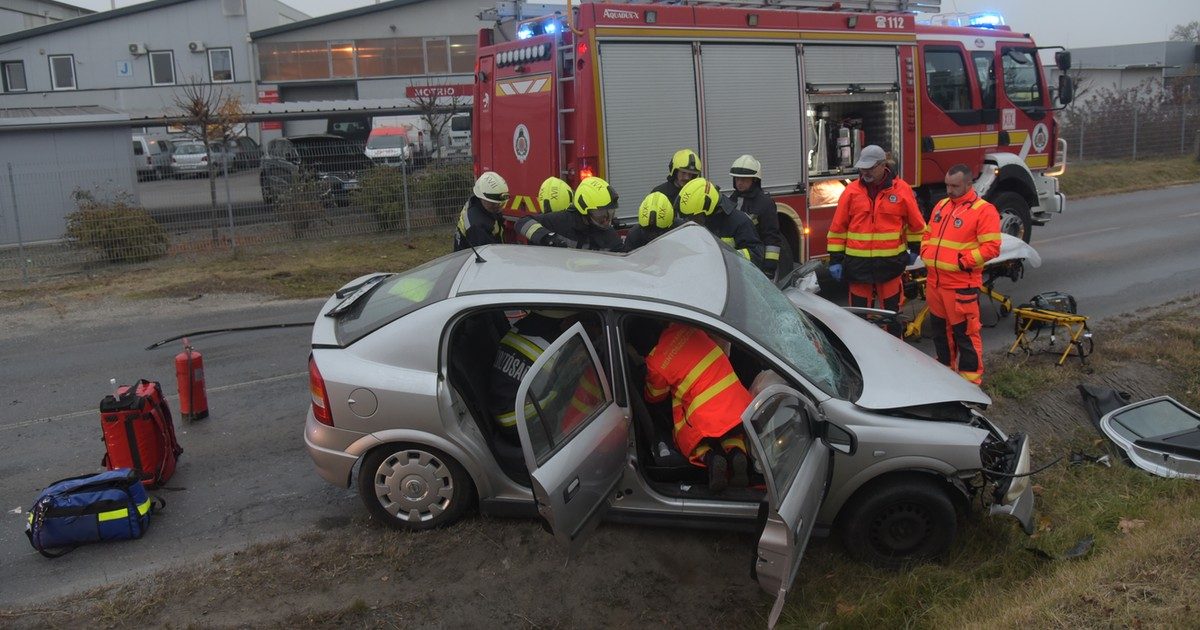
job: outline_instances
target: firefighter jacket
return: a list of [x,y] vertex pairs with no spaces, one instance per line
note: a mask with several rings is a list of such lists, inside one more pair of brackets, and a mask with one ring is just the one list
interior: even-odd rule
[[910,185],[888,172],[877,193],[873,199],[860,179],[851,182],[841,195],[827,237],[827,248],[832,264],[843,264],[845,277],[848,282],[867,283],[885,282],[901,275],[908,263],[907,250],[917,251],[925,226]]
[[484,209],[479,199],[472,195],[464,205],[460,214],[453,242],[453,251],[459,251],[475,247],[502,242],[503,221],[500,217],[491,213]]
[[938,202],[931,213],[930,221],[922,240],[920,254],[927,267],[927,285],[950,289],[980,287],[982,283],[982,270],[986,262],[999,255],[1001,239],[999,213],[992,204],[979,197],[973,189],[957,199],[945,198]]
[[622,251],[623,246],[619,235],[614,227],[601,228],[593,224],[582,214],[572,209],[562,211],[526,216],[518,220],[515,227],[517,232],[527,238],[531,244],[544,245],[552,234],[557,234],[576,242],[578,248],[583,249],[607,251]]
[[747,214],[756,228],[758,234],[765,247],[763,268],[768,271],[773,271],[778,264],[783,243],[783,237],[780,230],[776,206],[770,194],[762,190],[761,186],[755,184],[747,193],[741,193],[735,190],[730,196],[737,209]]
[[671,395],[672,399],[674,440],[681,453],[689,457],[704,438],[720,438],[741,424],[741,416],[752,401],[752,396],[739,380],[728,358],[702,329],[673,322],[662,333],[657,344],[646,358],[647,375],[644,394],[648,402],[658,402]]
[[676,185],[673,177],[669,177],[668,180],[659,185],[652,190],[652,192],[659,192],[665,194],[673,205],[677,200],[682,187]]
[[[489,409],[500,428],[512,430],[515,437],[516,418],[515,407],[519,385],[529,369],[549,345],[560,333],[558,320],[530,312],[509,330],[501,340],[494,359],[489,386]],[[533,412],[532,408],[526,408],[527,415]]]
[[633,251],[647,244],[651,241],[684,224],[679,218],[675,218],[674,222],[669,228],[647,227],[636,225],[629,229],[624,240],[624,251],[628,252]]
[[704,225],[713,234],[759,268],[763,268],[764,252],[764,247],[751,220],[744,212],[736,211],[727,198],[723,197],[720,206],[710,215],[706,217]]

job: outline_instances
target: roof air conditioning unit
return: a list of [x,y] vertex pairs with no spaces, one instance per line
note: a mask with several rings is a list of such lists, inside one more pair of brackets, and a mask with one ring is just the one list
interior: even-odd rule
[[206,49],[205,43],[202,41],[189,41],[188,44],[188,48],[191,52],[196,53],[205,51]]
[[147,47],[145,44],[137,43],[130,43],[128,46],[128,50],[130,54],[136,56],[143,55],[147,54]]
[[245,15],[246,11],[245,0],[222,0],[223,15],[228,17],[231,16],[240,16]]

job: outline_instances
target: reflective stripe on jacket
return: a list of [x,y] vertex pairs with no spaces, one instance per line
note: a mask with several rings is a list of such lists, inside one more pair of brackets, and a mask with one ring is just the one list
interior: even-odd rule
[[841,263],[845,266],[846,280],[856,282],[882,282],[900,275],[907,263],[906,251],[911,247],[916,249],[926,226],[910,186],[900,178],[890,176],[873,200],[861,180],[852,181],[841,194],[827,237],[827,249],[832,263]]
[[502,242],[502,221],[496,216],[485,210],[477,197],[471,196],[462,208],[454,235],[453,246],[453,251],[460,251],[474,247]]
[[676,444],[682,453],[690,456],[704,437],[721,437],[740,424],[742,414],[752,401],[752,397],[739,380],[728,358],[703,330],[673,322],[662,333],[658,343],[646,358],[647,375],[645,386],[645,397],[650,403],[662,400],[671,393]]
[[934,206],[921,246],[921,256],[928,269],[928,285],[949,288],[976,288],[982,285],[982,270],[988,260],[995,258],[999,254],[1001,238],[999,214],[992,204],[979,197],[973,189],[957,199],[944,198]]

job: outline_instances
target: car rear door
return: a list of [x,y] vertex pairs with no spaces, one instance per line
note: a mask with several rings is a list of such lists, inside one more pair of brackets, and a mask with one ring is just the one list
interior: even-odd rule
[[777,622],[791,585],[797,574],[818,510],[827,490],[833,451],[822,438],[823,426],[819,412],[810,400],[792,388],[782,385],[771,385],[762,390],[744,412],[742,420],[758,471],[763,474],[768,488],[768,516],[759,540],[754,568],[755,577],[763,589],[777,596],[767,622],[771,628]]
[[568,545],[578,540],[598,521],[608,504],[608,498],[621,477],[626,459],[630,420],[613,399],[612,392],[596,352],[581,323],[577,323],[546,348],[531,367],[518,388],[516,410],[517,426],[538,510],[558,540]]

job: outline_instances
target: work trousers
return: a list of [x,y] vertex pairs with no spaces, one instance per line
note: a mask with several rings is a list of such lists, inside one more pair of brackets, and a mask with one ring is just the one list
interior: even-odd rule
[[[867,283],[849,282],[849,306],[855,307],[878,308],[898,312],[900,307],[903,284],[901,275],[881,283]],[[903,329],[899,321],[894,321],[884,327],[891,334],[899,338],[903,338]]]
[[981,385],[983,372],[981,329],[977,288],[942,288],[927,285],[925,291],[930,317],[930,326],[938,361],[957,371],[965,380]]

